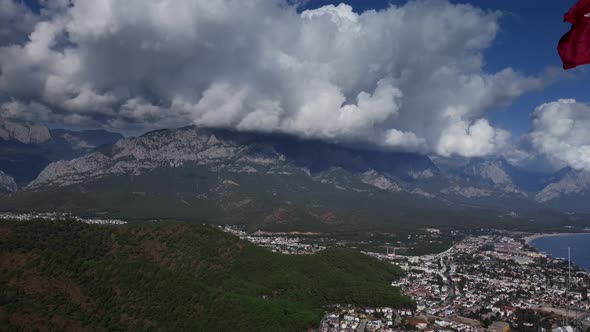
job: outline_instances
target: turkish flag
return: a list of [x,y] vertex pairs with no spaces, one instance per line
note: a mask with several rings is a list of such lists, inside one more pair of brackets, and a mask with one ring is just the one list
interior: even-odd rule
[[581,65],[590,63],[590,0],[581,0],[564,15],[564,20],[572,24],[571,30],[564,35],[560,40],[558,46],[558,51],[563,63],[563,69],[569,69]]

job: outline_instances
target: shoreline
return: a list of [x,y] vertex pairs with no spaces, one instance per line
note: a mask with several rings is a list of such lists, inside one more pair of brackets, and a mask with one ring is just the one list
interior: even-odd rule
[[[580,235],[590,235],[590,232],[579,232],[575,233],[560,233],[534,234],[523,238],[526,244],[531,247],[534,251],[545,254],[548,257],[568,263],[567,262],[567,257],[557,257],[551,253],[546,252],[542,251],[533,245],[532,242],[537,239],[547,237],[573,236]],[[590,275],[590,266],[586,267],[579,266],[579,264],[572,260],[572,268]]]
[[590,235],[590,232],[578,232],[574,233],[540,233],[527,236],[523,238],[526,245],[533,246],[532,243],[535,240],[540,238],[551,237],[567,236],[582,235]]

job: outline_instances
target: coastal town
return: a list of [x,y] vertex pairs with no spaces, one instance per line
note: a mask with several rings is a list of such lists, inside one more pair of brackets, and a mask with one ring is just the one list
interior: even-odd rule
[[[534,249],[529,243],[536,236],[526,233],[492,230],[486,230],[484,235],[467,235],[443,253],[416,256],[396,255],[398,247],[383,245],[383,252],[363,251],[367,255],[397,265],[405,272],[405,276],[391,283],[415,301],[415,308],[360,308],[344,305],[335,306],[329,309],[318,330],[322,332],[353,331],[511,331],[583,331],[590,328],[590,303],[588,299],[588,288],[590,284],[590,274],[574,266],[568,279],[568,265],[566,261],[555,259]],[[285,254],[308,254],[323,250],[324,246],[305,244],[306,234],[256,232],[249,234],[234,227],[227,227],[223,229],[257,244]],[[443,235],[439,229],[428,229],[425,233],[431,239]]]
[[258,231],[250,234],[242,230],[235,226],[222,226],[218,227],[225,232],[230,233],[242,239],[253,243],[262,247],[268,248],[274,252],[286,254],[299,255],[312,254],[317,252],[326,248],[325,246],[316,243],[312,244],[302,242],[302,239],[311,235],[318,235],[318,233],[284,233],[286,232],[275,233]]
[[23,222],[28,221],[39,220],[50,221],[71,220],[75,220],[84,223],[88,224],[101,225],[122,225],[127,224],[127,222],[119,219],[90,217],[92,218],[81,217],[67,213],[47,212],[31,212],[29,213],[0,213],[0,220],[19,221]]
[[484,327],[499,332],[511,327],[519,331],[549,331],[564,325],[565,320],[583,327],[590,327],[588,295],[587,290],[590,283],[590,273],[574,268],[568,285],[568,266],[566,262],[554,259],[531,248],[523,235],[505,232],[466,238],[441,254],[412,257],[366,253],[398,265],[406,271],[405,277],[392,283],[416,301],[416,308],[413,315],[427,322],[426,328],[449,328],[456,331],[482,331]]

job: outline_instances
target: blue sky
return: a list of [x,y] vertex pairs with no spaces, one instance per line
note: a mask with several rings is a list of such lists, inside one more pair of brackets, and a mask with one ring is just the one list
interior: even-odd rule
[[[525,0],[474,0],[470,1],[451,1],[455,3],[467,3],[487,10],[502,11],[501,29],[492,47],[487,50],[486,57],[486,69],[493,72],[509,67],[529,75],[537,75],[543,72],[547,67],[556,67],[561,68],[561,61],[557,53],[556,48],[559,38],[569,30],[570,24],[563,21],[563,14],[576,3],[576,0],[529,1]],[[519,98],[509,108],[500,108],[494,112],[490,113],[488,117],[492,124],[507,129],[515,136],[529,132],[531,125],[530,113],[540,104],[562,98],[572,98],[584,102],[589,102],[588,91],[590,84],[590,71],[588,67],[579,67],[572,70],[564,71],[565,77],[552,84],[541,91],[531,92]],[[350,0],[345,2],[353,7],[357,11],[362,11],[387,7],[390,3],[403,5],[406,1],[370,0]],[[342,3],[344,1],[320,0],[312,0],[307,3],[306,8],[315,8],[325,5]]]

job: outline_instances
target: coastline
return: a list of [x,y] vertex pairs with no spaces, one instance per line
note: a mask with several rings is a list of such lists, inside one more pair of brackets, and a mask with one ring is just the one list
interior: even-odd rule
[[525,242],[526,245],[532,246],[532,241],[533,241],[540,238],[551,237],[568,236],[579,235],[590,235],[590,232],[576,232],[574,233],[540,233],[527,236],[523,238]]

